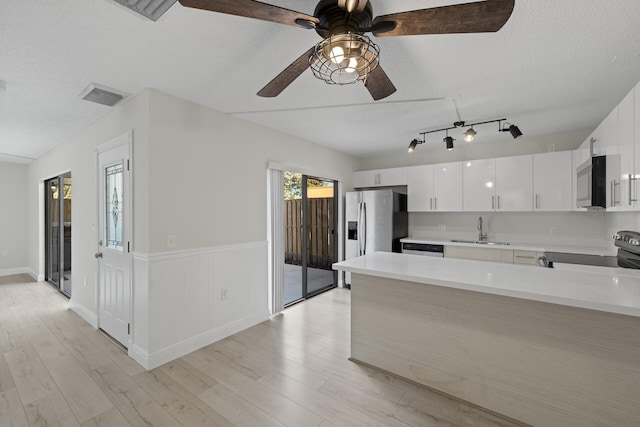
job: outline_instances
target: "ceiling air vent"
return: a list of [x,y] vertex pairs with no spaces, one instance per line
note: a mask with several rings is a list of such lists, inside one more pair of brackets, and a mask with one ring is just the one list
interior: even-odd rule
[[88,101],[112,107],[130,94],[121,91],[94,83],[91,83],[80,95],[81,98]]
[[163,15],[177,0],[114,0],[118,3],[144,16],[153,21],[155,21]]

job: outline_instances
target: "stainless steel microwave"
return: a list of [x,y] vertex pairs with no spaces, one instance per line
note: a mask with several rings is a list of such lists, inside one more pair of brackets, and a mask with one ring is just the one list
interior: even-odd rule
[[593,156],[576,169],[577,197],[577,207],[591,209],[606,209],[607,192],[606,179],[607,179],[606,156]]

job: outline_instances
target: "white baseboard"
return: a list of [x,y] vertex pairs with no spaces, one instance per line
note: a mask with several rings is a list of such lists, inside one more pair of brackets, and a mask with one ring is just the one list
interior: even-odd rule
[[19,268],[1,269],[0,270],[0,276],[7,276],[21,274],[31,274],[31,272],[29,268],[25,267],[17,267]]
[[72,298],[69,302],[69,308],[81,317],[86,321],[93,327],[98,330],[98,316],[79,304],[75,303]]
[[129,356],[135,360],[146,369],[150,370],[218,341],[264,321],[269,320],[269,315],[266,311],[261,314],[255,314],[232,322],[210,331],[175,344],[162,350],[149,354],[139,347],[134,344],[128,351]]
[[39,274],[37,273],[33,270],[29,268],[28,269],[27,274],[29,274],[35,281],[39,282],[43,282],[45,279],[44,274]]

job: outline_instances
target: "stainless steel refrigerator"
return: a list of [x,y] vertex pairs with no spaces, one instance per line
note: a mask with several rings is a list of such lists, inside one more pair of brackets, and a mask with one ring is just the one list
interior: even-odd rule
[[[346,192],[346,227],[345,258],[349,259],[378,251],[395,252],[401,252],[400,238],[408,237],[407,195],[390,189]],[[345,285],[351,286],[350,273],[345,273]]]

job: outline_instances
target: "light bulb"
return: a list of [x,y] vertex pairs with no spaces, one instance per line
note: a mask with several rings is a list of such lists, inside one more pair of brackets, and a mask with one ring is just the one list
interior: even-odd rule
[[357,64],[358,62],[356,58],[350,58],[348,64],[348,65],[345,69],[346,72],[351,73],[355,72],[356,70]]
[[465,138],[464,136],[465,141],[469,142],[473,141],[476,134],[475,130],[473,128],[469,128],[465,133]]
[[331,50],[330,56],[330,60],[334,63],[338,64],[342,62],[344,59],[344,51],[342,47],[338,46],[334,46]]

